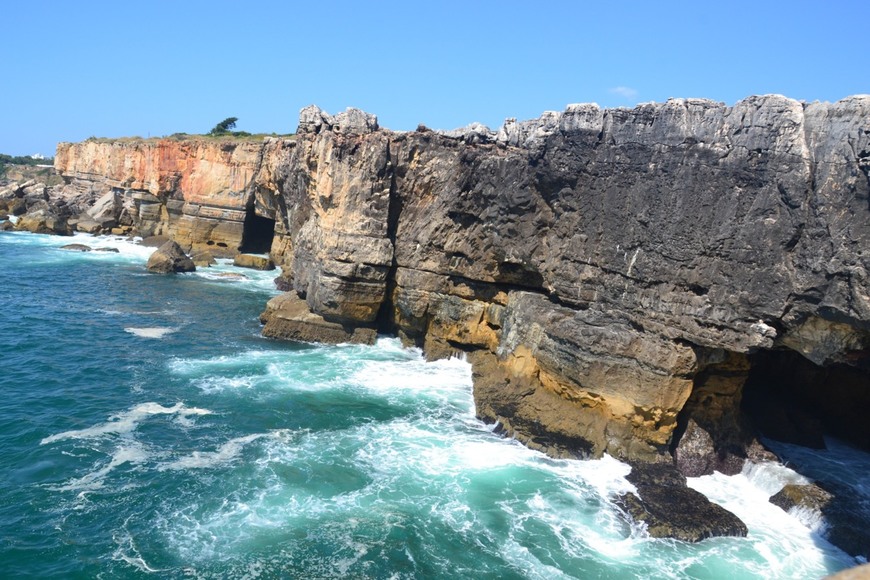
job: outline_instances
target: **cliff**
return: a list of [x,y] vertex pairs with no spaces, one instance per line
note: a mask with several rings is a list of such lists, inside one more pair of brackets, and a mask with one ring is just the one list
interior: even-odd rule
[[270,248],[291,291],[270,303],[263,316],[265,335],[291,339],[372,342],[377,331],[393,332],[434,358],[465,352],[473,365],[478,414],[533,446],[561,456],[612,455],[630,460],[656,461],[673,456],[683,473],[735,472],[759,450],[749,418],[763,431],[796,436],[812,424],[870,448],[870,433],[859,410],[870,401],[870,254],[870,96],[857,96],[835,103],[803,103],[778,96],[751,97],[732,106],[694,98],[606,111],[595,105],[574,105],[531,121],[508,120],[497,133],[479,125],[452,132],[393,132],[379,128],[375,117],[353,109],[332,117],[313,106],[302,110],[297,139],[246,143],[191,141],[60,144],[55,164],[68,183],[66,192],[114,192],[140,232],[170,235],[186,249],[221,247],[228,255],[242,250],[257,225],[271,229]]
[[[676,100],[629,109],[603,110],[593,105],[576,105],[527,123],[510,120],[496,134],[478,126],[455,132],[390,133],[368,123],[333,118],[312,107],[302,112],[298,146],[277,173],[278,190],[285,204],[292,249],[286,262],[288,278],[310,312],[345,328],[392,330],[433,358],[466,351],[475,368],[475,395],[479,414],[529,443],[558,455],[610,454],[629,459],[654,460],[670,450],[686,473],[735,472],[756,447],[741,406],[745,385],[755,385],[756,414],[765,415],[770,367],[826,369],[780,408],[782,428],[800,431],[802,410],[834,395],[826,385],[839,383],[825,427],[867,446],[868,430],[843,426],[862,424],[855,403],[869,403],[867,374],[870,319],[868,289],[870,97],[855,97],[832,104],[806,104],[776,96],[749,98],[732,107],[704,100]],[[265,316],[267,334],[280,336],[294,315],[282,316],[277,301]]]
[[[117,225],[125,226],[143,236],[162,235],[176,239],[187,250],[208,250],[218,256],[236,254],[242,246],[245,220],[254,215],[265,214],[274,219],[274,209],[262,205],[255,207],[259,188],[271,187],[270,175],[285,149],[293,146],[293,140],[272,138],[261,140],[194,138],[180,139],[163,139],[91,140],[80,143],[59,143],[54,165],[67,184],[60,195],[70,201],[79,214],[98,205],[112,220],[108,230]],[[99,203],[109,198],[112,203]]]

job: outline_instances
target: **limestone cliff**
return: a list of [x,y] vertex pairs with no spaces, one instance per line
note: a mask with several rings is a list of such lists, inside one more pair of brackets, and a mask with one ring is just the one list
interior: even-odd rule
[[67,184],[62,195],[73,201],[79,211],[100,205],[97,200],[112,200],[103,204],[113,227],[118,225],[133,229],[140,235],[163,235],[176,239],[186,250],[207,249],[216,255],[233,256],[242,246],[245,221],[255,215],[274,220],[274,208],[256,202],[262,189],[271,187],[270,175],[286,150],[294,145],[292,140],[273,139],[254,141],[206,138],[190,138],[182,140],[173,139],[91,140],[79,143],[60,143],[57,148],[55,166]]
[[852,377],[851,401],[868,402],[868,348],[870,344],[870,301],[867,246],[870,239],[870,97],[854,97],[832,104],[806,104],[777,96],[751,97],[732,107],[704,100],[676,100],[629,109],[603,110],[594,105],[575,105],[527,123],[510,120],[496,133],[478,125],[463,131],[394,133],[348,118],[339,120],[312,108],[303,111],[298,144],[289,164],[278,169],[278,191],[286,203],[292,250],[286,274],[311,311],[348,328],[381,327],[423,347],[432,358],[467,351],[474,365],[477,412],[535,446],[566,455],[611,453],[623,458],[651,460],[661,456],[684,430],[707,444],[673,449],[686,472],[736,471],[755,447],[740,406],[744,387],[759,353],[799,352],[812,365],[836,367]]
[[652,461],[673,454],[684,473],[733,472],[758,450],[744,410],[767,416],[777,365],[795,368],[794,355],[813,370],[799,400],[780,402],[776,412],[783,429],[802,430],[801,415],[816,410],[820,392],[837,398],[836,411],[817,418],[824,427],[870,448],[870,431],[857,414],[870,400],[870,253],[870,96],[852,97],[836,103],[803,103],[778,96],[751,97],[732,106],[694,98],[606,111],[595,105],[574,105],[531,121],[508,120],[497,133],[479,125],[452,132],[393,132],[379,128],[375,117],[354,109],[331,117],[313,106],[302,110],[297,139],[233,144],[189,142],[61,144],[55,163],[72,188],[98,188],[132,200],[138,228],[169,235],[188,247],[224,245],[229,254],[241,248],[251,219],[274,220],[272,251],[292,292],[271,302],[263,316],[266,335],[293,339],[372,342],[377,331],[394,332],[435,358],[463,351],[473,363],[478,414],[534,446],[565,456],[612,454],[625,459]]

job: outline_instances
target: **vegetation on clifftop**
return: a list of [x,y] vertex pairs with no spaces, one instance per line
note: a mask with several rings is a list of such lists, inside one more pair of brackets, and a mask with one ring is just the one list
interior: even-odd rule
[[280,134],[274,132],[253,134],[245,131],[232,131],[238,121],[237,117],[228,117],[213,127],[208,133],[200,134],[191,134],[183,132],[177,132],[170,135],[144,138],[140,136],[119,137],[115,138],[90,136],[86,141],[109,143],[113,142],[126,143],[141,141],[151,143],[164,139],[171,139],[177,141],[192,139],[202,139],[226,141],[240,140],[245,141],[261,141],[269,137],[282,138],[291,138],[296,136],[292,133]]
[[0,178],[3,178],[7,172],[8,166],[18,166],[35,167],[39,165],[53,165],[55,159],[51,158],[47,158],[39,159],[28,156],[12,156],[4,154],[0,154]]

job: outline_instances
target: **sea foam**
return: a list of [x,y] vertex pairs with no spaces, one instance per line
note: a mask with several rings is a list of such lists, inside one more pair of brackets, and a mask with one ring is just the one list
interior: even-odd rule
[[154,402],[147,402],[135,406],[125,412],[110,417],[108,422],[97,425],[85,429],[67,431],[47,437],[41,440],[40,445],[48,444],[67,439],[89,439],[111,434],[121,435],[133,432],[144,419],[156,415],[174,415],[185,417],[213,414],[210,410],[193,407],[187,407],[182,403],[178,403],[168,408]]
[[139,337],[146,338],[160,339],[179,330],[175,327],[125,327],[124,331]]

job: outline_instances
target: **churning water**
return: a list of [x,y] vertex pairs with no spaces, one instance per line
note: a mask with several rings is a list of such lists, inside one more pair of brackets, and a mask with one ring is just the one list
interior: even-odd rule
[[[741,517],[749,527],[748,538],[717,538],[694,544],[648,538],[643,529],[629,525],[611,500],[632,486],[624,479],[629,467],[609,457],[594,461],[554,460],[495,434],[474,417],[469,364],[457,359],[430,362],[386,336],[372,346],[321,346],[281,343],[260,338],[257,316],[272,293],[271,273],[235,269],[228,264],[183,275],[162,276],[145,273],[144,264],[151,250],[120,239],[77,236],[71,239],[20,233],[0,233],[0,342],[4,360],[0,376],[0,576],[5,577],[124,578],[284,578],[817,578],[855,562],[819,537],[812,526],[766,502],[785,482],[801,477],[779,466],[760,466],[732,478],[717,475],[693,479],[690,484]],[[63,251],[58,247],[73,242],[120,249],[120,253]],[[221,274],[243,272],[245,279]]]

